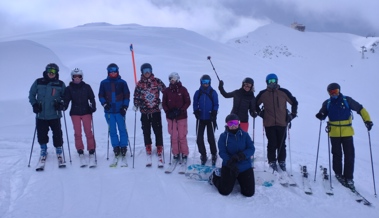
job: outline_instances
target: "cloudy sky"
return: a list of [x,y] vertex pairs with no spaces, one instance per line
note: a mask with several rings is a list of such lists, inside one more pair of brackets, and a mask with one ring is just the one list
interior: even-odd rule
[[305,25],[307,31],[347,32],[363,36],[379,36],[379,0],[246,0],[109,0],[0,0],[0,37],[10,35],[73,27],[87,23],[98,22],[105,22],[113,24],[125,24],[134,23],[147,26],[179,27],[194,31],[217,41],[224,42],[229,39],[242,36],[267,23],[274,22],[289,26],[294,21]]

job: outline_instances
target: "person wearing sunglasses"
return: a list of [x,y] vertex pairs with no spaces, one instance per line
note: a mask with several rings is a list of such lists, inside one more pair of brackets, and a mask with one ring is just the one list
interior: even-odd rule
[[158,167],[164,167],[163,152],[163,142],[162,123],[161,112],[162,106],[160,96],[160,91],[162,95],[166,87],[162,80],[156,77],[155,76],[152,71],[152,67],[150,63],[145,63],[141,65],[141,77],[136,86],[134,92],[134,105],[133,110],[137,111],[138,109],[141,113],[141,124],[143,132],[145,146],[147,157],[147,161],[146,166],[148,167],[152,166],[152,149],[151,128],[153,129],[155,136],[155,145],[157,150],[158,162]]
[[[263,123],[268,141],[267,150],[267,157],[269,165],[274,171],[278,171],[277,163],[278,161],[281,171],[286,171],[286,145],[285,143],[287,135],[287,128],[289,128],[291,121],[297,116],[298,102],[296,98],[288,90],[281,87],[278,83],[278,78],[276,74],[267,74],[266,79],[267,89],[260,91],[256,98],[256,110],[259,116],[263,118]],[[291,104],[291,108],[290,113],[287,108],[287,104]],[[263,104],[262,110],[259,106]]]
[[181,158],[181,164],[186,165],[189,152],[187,139],[188,127],[188,121],[187,110],[191,103],[191,99],[189,94],[186,88],[181,84],[179,73],[173,72],[168,76],[169,82],[169,87],[165,89],[163,93],[162,106],[165,112],[168,125],[168,131],[171,137],[171,148],[173,156],[174,161],[178,162]]
[[217,112],[219,107],[218,96],[217,92],[211,87],[211,79],[209,75],[203,75],[200,79],[200,87],[195,93],[193,99],[193,108],[194,114],[196,118],[196,125],[197,141],[198,148],[200,155],[201,164],[204,166],[208,159],[204,141],[204,135],[205,127],[207,130],[207,136],[211,154],[212,156],[212,165],[215,166],[217,159],[217,149],[216,145],[214,132],[217,127]]
[[86,138],[87,146],[87,150],[89,153],[89,158],[90,166],[93,166],[95,163],[94,152],[95,154],[95,141],[94,136],[92,130],[92,121],[93,117],[92,114],[96,111],[96,107],[95,96],[91,86],[83,81],[83,72],[80,68],[76,68],[71,71],[71,76],[72,80],[69,84],[65,91],[64,99],[65,107],[66,108],[71,104],[70,114],[73,125],[74,130],[75,146],[79,155],[81,162],[82,166],[87,165],[84,156],[84,145],[82,139],[82,125]]
[[224,121],[226,122],[225,131],[220,136],[218,142],[219,155],[222,160],[222,165],[221,170],[217,168],[215,169],[209,178],[208,182],[216,187],[221,195],[229,195],[233,190],[236,180],[239,184],[241,189],[241,194],[247,197],[253,196],[255,192],[255,183],[254,172],[252,166],[251,157],[254,155],[255,151],[254,143],[248,133],[244,131],[240,128],[240,122],[238,116],[235,114],[229,114]]
[[36,113],[36,124],[37,136],[41,149],[40,155],[42,160],[46,159],[47,153],[47,144],[49,140],[48,132],[50,128],[52,131],[53,146],[55,147],[56,154],[60,162],[64,163],[62,154],[63,150],[63,139],[60,119],[62,116],[62,111],[64,108],[63,98],[66,87],[64,83],[59,78],[59,67],[54,63],[49,63],[46,67],[43,73],[43,77],[36,80],[32,85],[29,92],[29,101],[33,108],[33,112]]
[[369,114],[365,108],[359,103],[349,96],[345,96],[340,92],[341,88],[338,83],[332,83],[327,86],[327,91],[330,97],[330,98],[324,101],[320,110],[315,117],[321,121],[328,117],[329,120],[327,126],[328,134],[332,146],[331,150],[333,159],[333,170],[337,179],[341,184],[355,190],[353,178],[354,168],[355,151],[353,139],[354,131],[352,125],[352,110],[357,112],[362,118],[368,131],[370,131],[373,125]]
[[233,98],[233,106],[231,112],[237,115],[240,119],[240,126],[243,131],[248,132],[249,124],[248,122],[249,118],[249,113],[253,118],[257,117],[257,113],[255,111],[255,107],[254,84],[254,79],[247,77],[242,81],[242,85],[240,89],[235,90],[231,92],[226,92],[224,88],[224,82],[220,79],[219,85],[219,89],[222,96],[226,98]]
[[107,78],[101,81],[98,94],[100,103],[104,108],[105,117],[108,124],[108,128],[109,134],[115,157],[114,162],[110,165],[114,167],[115,161],[116,163],[120,157],[123,163],[126,164],[126,157],[128,142],[129,142],[125,119],[126,119],[126,112],[128,108],[130,99],[130,93],[127,82],[120,77],[119,72],[119,67],[114,63],[110,63],[106,69],[107,71]]

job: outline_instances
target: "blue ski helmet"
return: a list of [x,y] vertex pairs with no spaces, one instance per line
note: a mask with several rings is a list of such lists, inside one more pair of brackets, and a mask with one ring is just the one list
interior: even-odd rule
[[273,74],[268,74],[266,77],[266,84],[270,84],[267,82],[272,79],[275,79],[276,81],[276,83],[278,83],[278,79],[277,75],[272,73]]

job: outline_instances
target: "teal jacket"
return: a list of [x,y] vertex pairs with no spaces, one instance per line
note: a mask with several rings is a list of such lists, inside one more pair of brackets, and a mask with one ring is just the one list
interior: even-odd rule
[[42,108],[41,112],[37,114],[37,119],[49,120],[63,117],[61,111],[56,111],[55,104],[63,100],[64,92],[66,87],[64,83],[59,78],[59,74],[57,74],[55,78],[51,79],[47,76],[46,72],[44,72],[43,77],[36,80],[32,85],[29,92],[29,101],[32,106],[36,103],[41,104]]

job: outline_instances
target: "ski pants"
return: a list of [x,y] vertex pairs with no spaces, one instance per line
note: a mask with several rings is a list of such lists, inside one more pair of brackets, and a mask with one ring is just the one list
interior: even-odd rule
[[197,143],[199,152],[202,156],[206,156],[206,150],[204,140],[204,136],[205,128],[207,128],[207,134],[208,142],[210,146],[210,150],[212,155],[217,155],[217,149],[215,139],[214,131],[215,131],[214,127],[214,123],[210,120],[197,120],[196,133],[197,131]]
[[162,127],[161,112],[157,112],[150,114],[146,114],[142,113],[141,116],[141,127],[143,131],[145,145],[150,145],[152,144],[151,135],[151,128],[153,128],[156,140],[156,146],[163,146],[163,140]]
[[[113,148],[118,146],[121,147],[126,147],[128,144],[128,136],[126,128],[125,119],[120,113],[114,113],[116,114],[110,113],[105,113],[105,117],[108,124],[109,132],[110,137],[112,146]],[[117,132],[117,128],[119,133],[120,136],[118,136]]]
[[221,169],[221,177],[217,176],[214,173],[212,182],[216,186],[218,190],[221,195],[229,195],[233,190],[236,180],[237,180],[240,186],[241,190],[241,194],[247,197],[252,197],[255,193],[255,185],[254,172],[252,168],[250,168],[244,171],[239,173],[237,177],[235,177],[228,167],[224,166]]
[[188,129],[188,125],[187,118],[184,119],[176,120],[167,119],[168,127],[168,131],[171,136],[171,141],[172,155],[176,155],[180,153],[186,156],[188,156],[189,152],[187,138]]
[[[354,168],[355,152],[353,140],[352,136],[348,137],[330,137],[332,147],[333,165],[333,170],[335,174],[342,175],[347,179],[353,179]],[[344,155],[344,162],[342,165],[342,159]]]
[[36,119],[37,135],[38,141],[40,145],[46,144],[50,141],[48,135],[49,127],[52,131],[53,139],[53,143],[54,147],[62,147],[63,145],[63,137],[61,127],[60,117],[56,119],[46,120],[40,119]]
[[87,151],[94,149],[95,149],[95,143],[94,136],[92,130],[92,114],[88,114],[84,115],[72,115],[71,118],[73,125],[74,130],[75,146],[77,150],[84,150],[84,145],[82,139],[82,125],[83,127],[86,138],[87,144]]
[[266,135],[266,136],[268,140],[267,151],[267,155],[268,161],[269,163],[278,161],[279,162],[285,162],[286,158],[286,143],[285,145],[286,137],[286,133],[287,127],[285,126],[272,126],[270,127],[265,127]]

